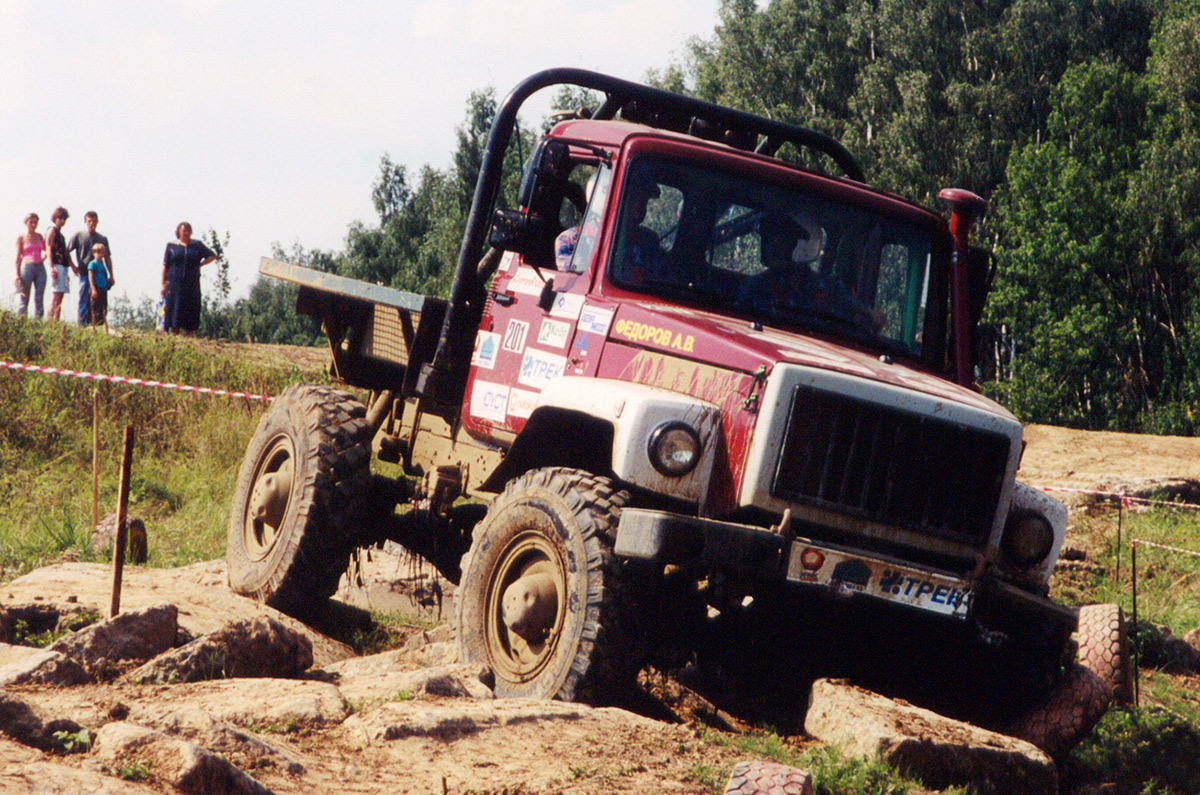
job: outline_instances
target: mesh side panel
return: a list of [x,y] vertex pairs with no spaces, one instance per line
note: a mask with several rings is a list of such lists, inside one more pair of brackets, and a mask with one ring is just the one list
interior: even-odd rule
[[[371,306],[371,320],[366,326],[362,350],[365,355],[402,365],[407,365],[409,357],[405,325],[402,313],[408,311],[385,305],[376,304]],[[409,329],[414,328],[419,321],[420,314],[412,311]]]

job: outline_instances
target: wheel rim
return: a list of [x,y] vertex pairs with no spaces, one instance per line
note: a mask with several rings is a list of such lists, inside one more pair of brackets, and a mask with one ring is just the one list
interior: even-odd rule
[[[496,676],[512,682],[521,683],[537,678],[550,663],[561,638],[566,616],[566,565],[561,553],[543,534],[528,530],[514,538],[500,555],[488,586],[485,605],[485,637],[487,652]],[[540,597],[538,606],[532,611],[534,627],[515,625],[511,602],[514,591],[520,591],[536,599]],[[506,616],[505,595],[511,600]]]
[[290,502],[294,476],[295,456],[293,445],[286,435],[280,435],[269,443],[257,463],[243,522],[243,539],[248,558],[256,562],[261,561],[271,554],[279,538]]

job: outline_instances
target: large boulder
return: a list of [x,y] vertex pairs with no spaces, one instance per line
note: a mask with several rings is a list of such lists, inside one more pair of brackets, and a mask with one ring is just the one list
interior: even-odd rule
[[175,646],[178,630],[178,608],[172,604],[162,603],[126,612],[67,635],[52,644],[49,648],[64,654],[78,662],[93,675],[102,676],[110,666],[123,662],[148,660]]
[[130,679],[137,682],[162,684],[192,682],[223,678],[296,677],[312,666],[313,660],[312,644],[307,636],[270,617],[234,621],[222,628],[152,660],[129,674]]
[[270,790],[220,756],[201,746],[128,722],[113,722],[102,727],[96,736],[95,749],[98,760],[110,770],[138,768],[188,795],[270,795]]
[[933,712],[881,696],[841,680],[821,679],[814,683],[804,723],[805,732],[818,739],[841,747],[844,753],[871,758],[878,757],[903,773],[919,777],[926,786],[936,789],[971,785],[980,792],[1056,795],[1057,772],[1051,758],[1030,743],[941,716]]
[[15,659],[0,666],[0,686],[35,684],[62,686],[71,686],[92,682],[92,676],[78,663],[61,652],[45,649],[35,649],[30,654],[14,655]]

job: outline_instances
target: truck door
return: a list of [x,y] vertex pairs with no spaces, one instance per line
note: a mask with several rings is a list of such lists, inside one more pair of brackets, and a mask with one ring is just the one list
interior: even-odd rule
[[[587,374],[591,362],[598,360],[604,333],[589,335],[596,338],[585,343],[583,355],[571,357],[582,317],[592,332],[597,330],[597,311],[584,312],[594,270],[594,261],[608,189],[608,167],[583,164],[584,173],[572,173],[581,188],[590,174],[595,174],[586,211],[569,209],[569,193],[559,220],[565,230],[578,229],[578,241],[571,251],[560,251],[555,267],[534,268],[526,262],[532,258],[512,252],[507,253],[495,277],[476,342],[468,384],[469,399],[463,403],[463,421],[468,430],[488,436],[498,431],[515,434],[521,430],[545,384],[565,374]],[[588,344],[598,349],[587,351]]]

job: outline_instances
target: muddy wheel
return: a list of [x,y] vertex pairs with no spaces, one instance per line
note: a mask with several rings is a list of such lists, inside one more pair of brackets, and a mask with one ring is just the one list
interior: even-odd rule
[[289,614],[303,616],[320,606],[333,594],[349,560],[352,514],[362,495],[369,475],[370,441],[364,406],[344,391],[310,385],[294,385],[275,398],[251,440],[241,466],[231,508],[226,554],[230,586],[235,592],[255,598]]
[[738,763],[731,773],[723,795],[811,795],[813,790],[811,774],[807,771],[777,763],[759,760]]
[[1119,704],[1131,704],[1133,700],[1133,682],[1130,649],[1124,613],[1120,606],[1113,604],[1086,605],[1080,609],[1078,627],[1078,655],[1079,663],[1093,672],[1112,689],[1114,700]]
[[463,662],[489,664],[494,674],[496,696],[509,697],[603,700],[610,689],[631,685],[638,671],[621,626],[618,560],[611,554],[617,520],[628,493],[615,490],[609,481],[579,470],[552,468],[532,471],[510,482],[475,529],[472,546],[463,559],[456,601],[459,650]]
[[1078,743],[1104,714],[1112,700],[1111,689],[1097,674],[1077,663],[1068,673],[1062,686],[1052,694],[1047,701],[1021,718],[1007,733],[1035,745],[1056,761],[1061,762],[1069,751]]

